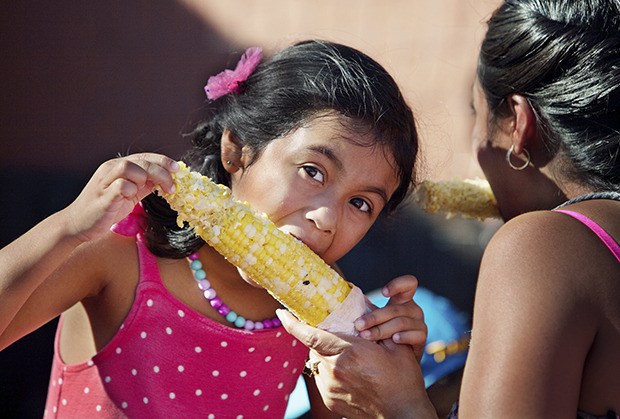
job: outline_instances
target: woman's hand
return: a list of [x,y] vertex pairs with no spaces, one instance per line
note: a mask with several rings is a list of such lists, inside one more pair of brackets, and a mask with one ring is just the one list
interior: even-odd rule
[[68,234],[83,242],[89,241],[101,236],[108,231],[111,225],[127,216],[137,203],[152,192],[156,186],[160,186],[164,191],[172,192],[174,188],[174,183],[170,173],[178,170],[178,163],[168,157],[153,153],[141,153],[106,161],[98,168],[75,201],[62,211],[67,224]]
[[287,311],[278,309],[277,314],[287,331],[297,338],[310,349],[310,362],[317,363],[314,378],[326,406],[331,410],[346,417],[369,417],[373,418],[392,417],[405,418],[410,417],[425,418],[437,416],[427,396],[421,371],[412,348],[407,345],[396,345],[390,339],[379,343],[352,336],[338,335],[309,326],[300,322]]
[[392,279],[382,290],[383,295],[390,298],[385,307],[376,309],[356,320],[355,325],[362,338],[370,340],[379,340],[390,339],[396,343],[409,345],[413,347],[416,358],[419,362],[424,352],[428,330],[424,320],[423,310],[412,300],[418,285],[417,279],[410,274]]

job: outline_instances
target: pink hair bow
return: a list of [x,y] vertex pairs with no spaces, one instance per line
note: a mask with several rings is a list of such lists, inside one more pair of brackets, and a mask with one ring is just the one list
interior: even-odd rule
[[241,93],[241,88],[240,83],[246,80],[256,68],[262,59],[262,49],[258,47],[251,47],[246,50],[234,70],[227,69],[214,76],[210,77],[204,89],[209,100],[215,100],[230,93]]
[[135,205],[131,213],[117,223],[113,224],[110,229],[115,233],[125,236],[135,236],[140,232],[145,230],[146,226],[146,213],[140,201],[139,203]]

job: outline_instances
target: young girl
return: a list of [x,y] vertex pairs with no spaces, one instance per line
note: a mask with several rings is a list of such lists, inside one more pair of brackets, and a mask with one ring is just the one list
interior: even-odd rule
[[[0,252],[1,279],[0,288],[0,349],[5,347],[61,313],[45,415],[51,417],[101,415],[108,417],[281,417],[308,355],[307,349],[281,327],[274,312],[281,307],[265,290],[245,282],[235,267],[196,236],[189,227],[178,228],[175,214],[164,200],[151,192],[156,185],[169,192],[174,189],[171,174],[179,165],[168,157],[147,152],[103,162],[74,203],[48,218]],[[412,183],[418,146],[414,118],[393,79],[379,64],[353,48],[321,41],[306,41],[289,47],[262,63],[260,49],[249,49],[235,70],[228,70],[209,80],[205,89],[213,105],[211,116],[196,129],[194,149],[183,159],[193,168],[232,188],[235,197],[264,212],[283,230],[303,241],[329,264],[333,264],[362,238],[382,211],[392,212],[406,195]],[[375,328],[369,333],[374,340],[390,338],[412,345],[423,345],[418,329],[423,328],[420,311],[411,300],[416,284],[415,277],[402,277],[391,282],[393,304],[372,314],[381,327],[381,335]],[[224,315],[230,310],[251,321],[239,326],[229,322]],[[206,274],[209,284],[201,289],[195,283]]]

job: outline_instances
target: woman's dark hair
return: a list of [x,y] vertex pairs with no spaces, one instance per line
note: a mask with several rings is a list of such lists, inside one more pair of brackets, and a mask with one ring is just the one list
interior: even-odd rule
[[[293,131],[321,114],[333,112],[343,116],[347,128],[368,131],[394,159],[400,182],[384,211],[391,212],[402,202],[415,184],[414,166],[418,150],[418,138],[413,114],[393,79],[382,66],[363,53],[350,47],[326,41],[311,40],[298,43],[287,48],[261,63],[242,86],[242,93],[227,95],[213,102],[212,115],[198,126],[194,135],[194,147],[183,159],[194,169],[212,178],[215,182],[230,186],[230,176],[221,163],[220,140],[224,129],[230,130],[241,143],[250,147],[256,157],[270,141]],[[181,258],[195,251],[205,243],[187,226],[180,228],[176,225],[176,215],[162,198],[152,194],[143,201],[147,216],[147,228],[146,235],[150,250],[158,256]]]
[[550,154],[561,153],[571,164],[562,174],[597,191],[620,191],[620,3],[616,0],[506,0],[491,17],[479,58],[477,74],[488,103],[492,120],[505,116],[507,111],[505,99],[515,92],[527,98],[537,119],[540,134]]

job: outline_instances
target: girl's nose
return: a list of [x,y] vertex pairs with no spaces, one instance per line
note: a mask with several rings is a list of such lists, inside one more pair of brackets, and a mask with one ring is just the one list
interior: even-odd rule
[[312,221],[318,229],[324,232],[332,234],[336,231],[338,220],[337,211],[331,206],[324,205],[315,208],[311,210],[306,213],[306,218]]

